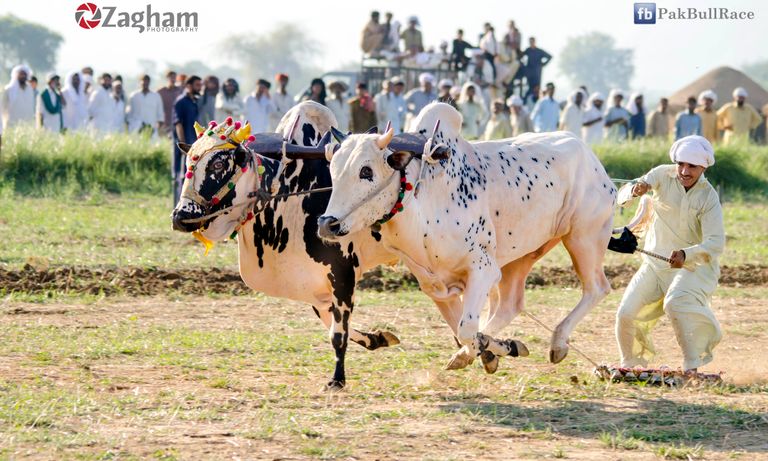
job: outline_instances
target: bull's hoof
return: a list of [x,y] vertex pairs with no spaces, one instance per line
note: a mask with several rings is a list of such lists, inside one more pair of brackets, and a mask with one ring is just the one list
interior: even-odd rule
[[343,381],[332,380],[327,383],[325,387],[325,391],[332,392],[342,391],[346,383]]
[[493,374],[497,371],[499,363],[499,357],[489,351],[484,351],[480,356],[482,361],[485,372],[489,374]]
[[550,362],[554,364],[560,363],[563,359],[567,356],[569,349],[567,345],[561,347],[554,347],[550,349],[550,355],[549,353]]
[[400,341],[398,337],[392,333],[387,331],[376,331],[384,341],[386,343],[382,345],[385,347],[391,347],[400,344]]
[[529,351],[525,344],[520,341],[516,340],[513,340],[514,343],[517,349],[517,356],[520,357],[525,357],[529,356]]
[[453,355],[447,364],[445,368],[447,370],[454,370],[461,369],[465,368],[470,365],[474,362],[474,357],[471,355],[466,347],[461,347],[463,348],[453,354]]

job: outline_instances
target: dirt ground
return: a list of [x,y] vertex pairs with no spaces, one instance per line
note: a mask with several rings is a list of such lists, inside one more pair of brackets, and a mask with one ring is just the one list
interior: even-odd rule
[[[351,344],[347,358],[348,387],[338,394],[321,391],[333,364],[331,349],[320,326],[306,305],[263,297],[112,297],[86,303],[33,303],[4,301],[0,306],[0,423],[0,459],[464,459],[652,459],[657,458],[768,459],[768,369],[764,349],[768,312],[765,290],[732,289],[719,291],[713,306],[727,334],[706,371],[724,371],[725,385],[671,389],[604,383],[591,376],[591,364],[574,352],[559,366],[546,363],[548,333],[523,316],[503,333],[524,340],[531,350],[530,358],[504,359],[496,375],[486,375],[477,364],[459,372],[441,369],[453,351],[452,338],[433,306],[419,293],[363,293],[353,324],[394,330],[403,343],[390,349],[370,352]],[[613,315],[618,294],[614,294],[579,326],[571,342],[597,362],[614,361]],[[576,300],[577,290],[538,289],[530,292],[528,310],[553,326]],[[663,320],[655,333],[660,363],[675,365],[681,360],[670,325]]]
[[[213,267],[202,269],[175,269],[132,267],[119,268],[109,267],[99,268],[71,266],[57,266],[49,267],[47,263],[32,260],[21,270],[0,268],[0,292],[14,292],[37,293],[46,292],[113,295],[129,293],[136,296],[150,296],[175,291],[182,291],[188,294],[249,294],[249,290],[243,283],[237,271]],[[359,283],[360,288],[385,291],[418,286],[415,277],[400,267],[380,268],[367,272]],[[722,267],[720,284],[724,286],[768,286],[768,265],[747,265]],[[552,286],[565,287],[577,287],[579,282],[572,268],[548,267],[538,267],[528,276],[527,288]],[[606,266],[606,274],[615,288],[625,287],[637,268],[629,265]]]

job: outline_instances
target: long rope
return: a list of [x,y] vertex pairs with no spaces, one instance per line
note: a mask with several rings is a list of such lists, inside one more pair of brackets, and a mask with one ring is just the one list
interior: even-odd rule
[[[550,332],[554,334],[555,332],[532,314],[524,310],[523,309],[522,313],[529,317],[532,320]],[[599,365],[586,354],[571,344],[569,344],[569,347],[579,354],[597,368]]]

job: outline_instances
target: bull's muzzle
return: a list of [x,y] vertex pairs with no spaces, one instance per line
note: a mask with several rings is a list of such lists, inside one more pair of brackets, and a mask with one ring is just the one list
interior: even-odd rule
[[341,230],[341,224],[339,220],[332,216],[322,216],[318,218],[318,236],[323,239],[332,240],[347,234]]
[[196,222],[190,223],[185,221],[189,219],[197,218],[199,216],[195,216],[187,211],[175,209],[172,214],[172,226],[174,230],[189,233],[199,229],[203,226],[201,222]]

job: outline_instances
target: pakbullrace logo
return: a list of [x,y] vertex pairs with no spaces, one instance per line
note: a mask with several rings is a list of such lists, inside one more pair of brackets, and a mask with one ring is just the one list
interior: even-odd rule
[[145,10],[129,12],[125,11],[118,11],[117,7],[111,6],[99,7],[93,3],[83,3],[76,9],[75,16],[76,23],[82,28],[86,29],[103,28],[132,28],[141,33],[146,32],[196,32],[198,28],[198,12],[154,12],[150,4],[147,4]]
[[[101,18],[101,11],[94,3],[83,3],[76,9],[75,17],[77,24],[84,29],[91,29],[99,25]],[[85,13],[90,13],[90,20],[86,17]]]

